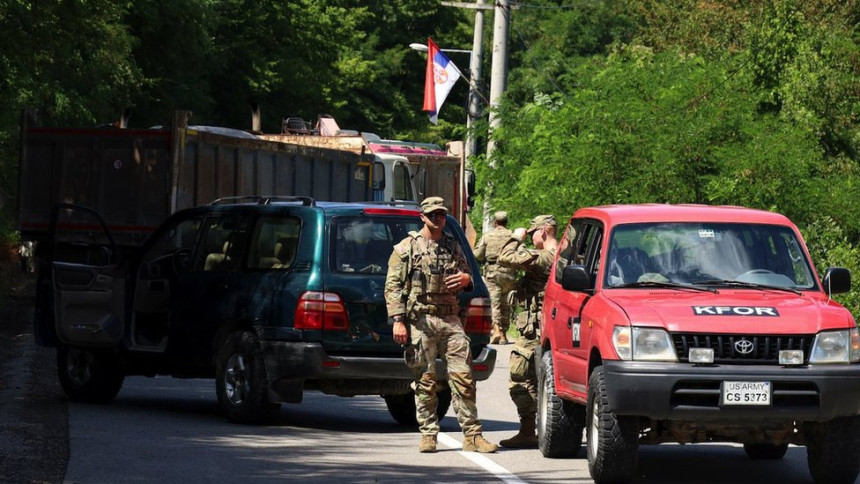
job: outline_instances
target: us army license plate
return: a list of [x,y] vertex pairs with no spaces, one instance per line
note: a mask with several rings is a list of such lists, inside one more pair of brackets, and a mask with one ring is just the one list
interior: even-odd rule
[[721,405],[726,406],[766,406],[771,405],[771,382],[765,381],[723,381],[721,391]]

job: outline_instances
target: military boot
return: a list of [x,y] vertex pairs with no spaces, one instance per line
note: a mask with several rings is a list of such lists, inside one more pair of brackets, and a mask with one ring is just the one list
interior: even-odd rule
[[492,331],[491,337],[490,340],[490,344],[497,344],[500,342],[501,338],[504,338],[504,335],[498,325],[494,325]]
[[483,438],[482,434],[476,434],[478,435],[466,436],[462,448],[463,451],[484,453],[495,453],[498,449],[498,445],[492,443]]
[[535,417],[530,417],[532,418],[521,419],[521,425],[517,434],[510,438],[500,441],[500,446],[508,448],[538,448],[538,439],[536,435],[536,430]]
[[419,446],[419,453],[435,453],[437,449],[437,435],[422,435],[422,437]]
[[499,333],[500,337],[498,343],[498,344],[502,345],[506,345],[509,344],[509,340],[506,337],[506,331],[501,329],[499,329]]

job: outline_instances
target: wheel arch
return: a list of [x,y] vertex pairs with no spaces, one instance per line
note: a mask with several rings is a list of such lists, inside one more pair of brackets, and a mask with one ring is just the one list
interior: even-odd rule
[[229,319],[221,322],[217,327],[210,343],[210,352],[208,356],[209,363],[214,367],[216,364],[219,352],[231,334],[237,331],[247,331],[255,334],[260,338],[260,332],[252,322],[238,319]]
[[600,352],[599,348],[593,346],[589,356],[588,365],[588,373],[586,376],[586,382],[589,380],[595,368],[603,365],[603,358]]

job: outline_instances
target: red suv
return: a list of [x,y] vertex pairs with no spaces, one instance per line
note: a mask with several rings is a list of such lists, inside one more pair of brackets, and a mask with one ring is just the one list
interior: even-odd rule
[[543,309],[538,392],[538,444],[545,457],[573,456],[580,448],[585,428],[589,470],[596,483],[627,481],[635,478],[639,444],[716,442],[740,442],[751,459],[781,459],[790,444],[807,446],[809,471],[816,482],[854,482],[860,468],[860,336],[853,316],[830,296],[850,290],[850,272],[843,268],[828,268],[820,279],[797,228],[783,215],[738,207],[650,205],[590,207],[576,211],[562,235],[555,265],[549,277]]

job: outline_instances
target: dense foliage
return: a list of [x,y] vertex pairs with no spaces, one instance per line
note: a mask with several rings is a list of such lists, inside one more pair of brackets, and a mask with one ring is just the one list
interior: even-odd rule
[[[513,3],[508,81],[492,160],[474,159],[482,190],[478,206],[507,209],[520,225],[537,213],[553,213],[563,220],[579,206],[609,203],[654,202],[746,205],[785,213],[802,228],[820,272],[827,265],[843,265],[860,274],[860,208],[856,203],[860,177],[860,0],[600,0],[538,0]],[[127,107],[134,127],[164,124],[174,109],[192,109],[194,123],[250,128],[250,105],[260,105],[264,131],[279,131],[282,117],[299,116],[312,121],[321,113],[332,114],[344,127],[433,142],[463,138],[467,85],[459,82],[446,103],[439,127],[430,126],[421,110],[425,56],[406,47],[432,36],[440,45],[461,48],[471,45],[474,12],[419,0],[292,0],[146,0],[119,2],[104,0],[0,0],[0,92],[7,106],[0,114],[0,234],[13,238],[19,116],[22,109],[36,108],[43,124],[89,126],[114,122]],[[490,75],[492,14],[485,21],[484,86]],[[857,312],[860,296],[843,298]],[[451,55],[463,69],[469,60]],[[473,218],[480,227],[480,211]]]
[[[565,220],[577,207],[598,204],[651,202],[743,205],[785,213],[802,228],[819,271],[830,265],[845,266],[860,274],[860,219],[856,203],[860,181],[860,44],[860,4],[856,2],[771,0],[766,2],[666,0],[627,2],[607,0],[554,11],[552,15],[537,9],[520,9],[516,21],[522,67],[513,70],[506,103],[499,110],[504,125],[494,134],[498,145],[492,160],[478,165],[479,178],[489,182],[484,194],[494,208],[507,208],[521,224],[537,213],[553,213]],[[856,312],[860,307],[860,297],[851,295],[841,298]]]

